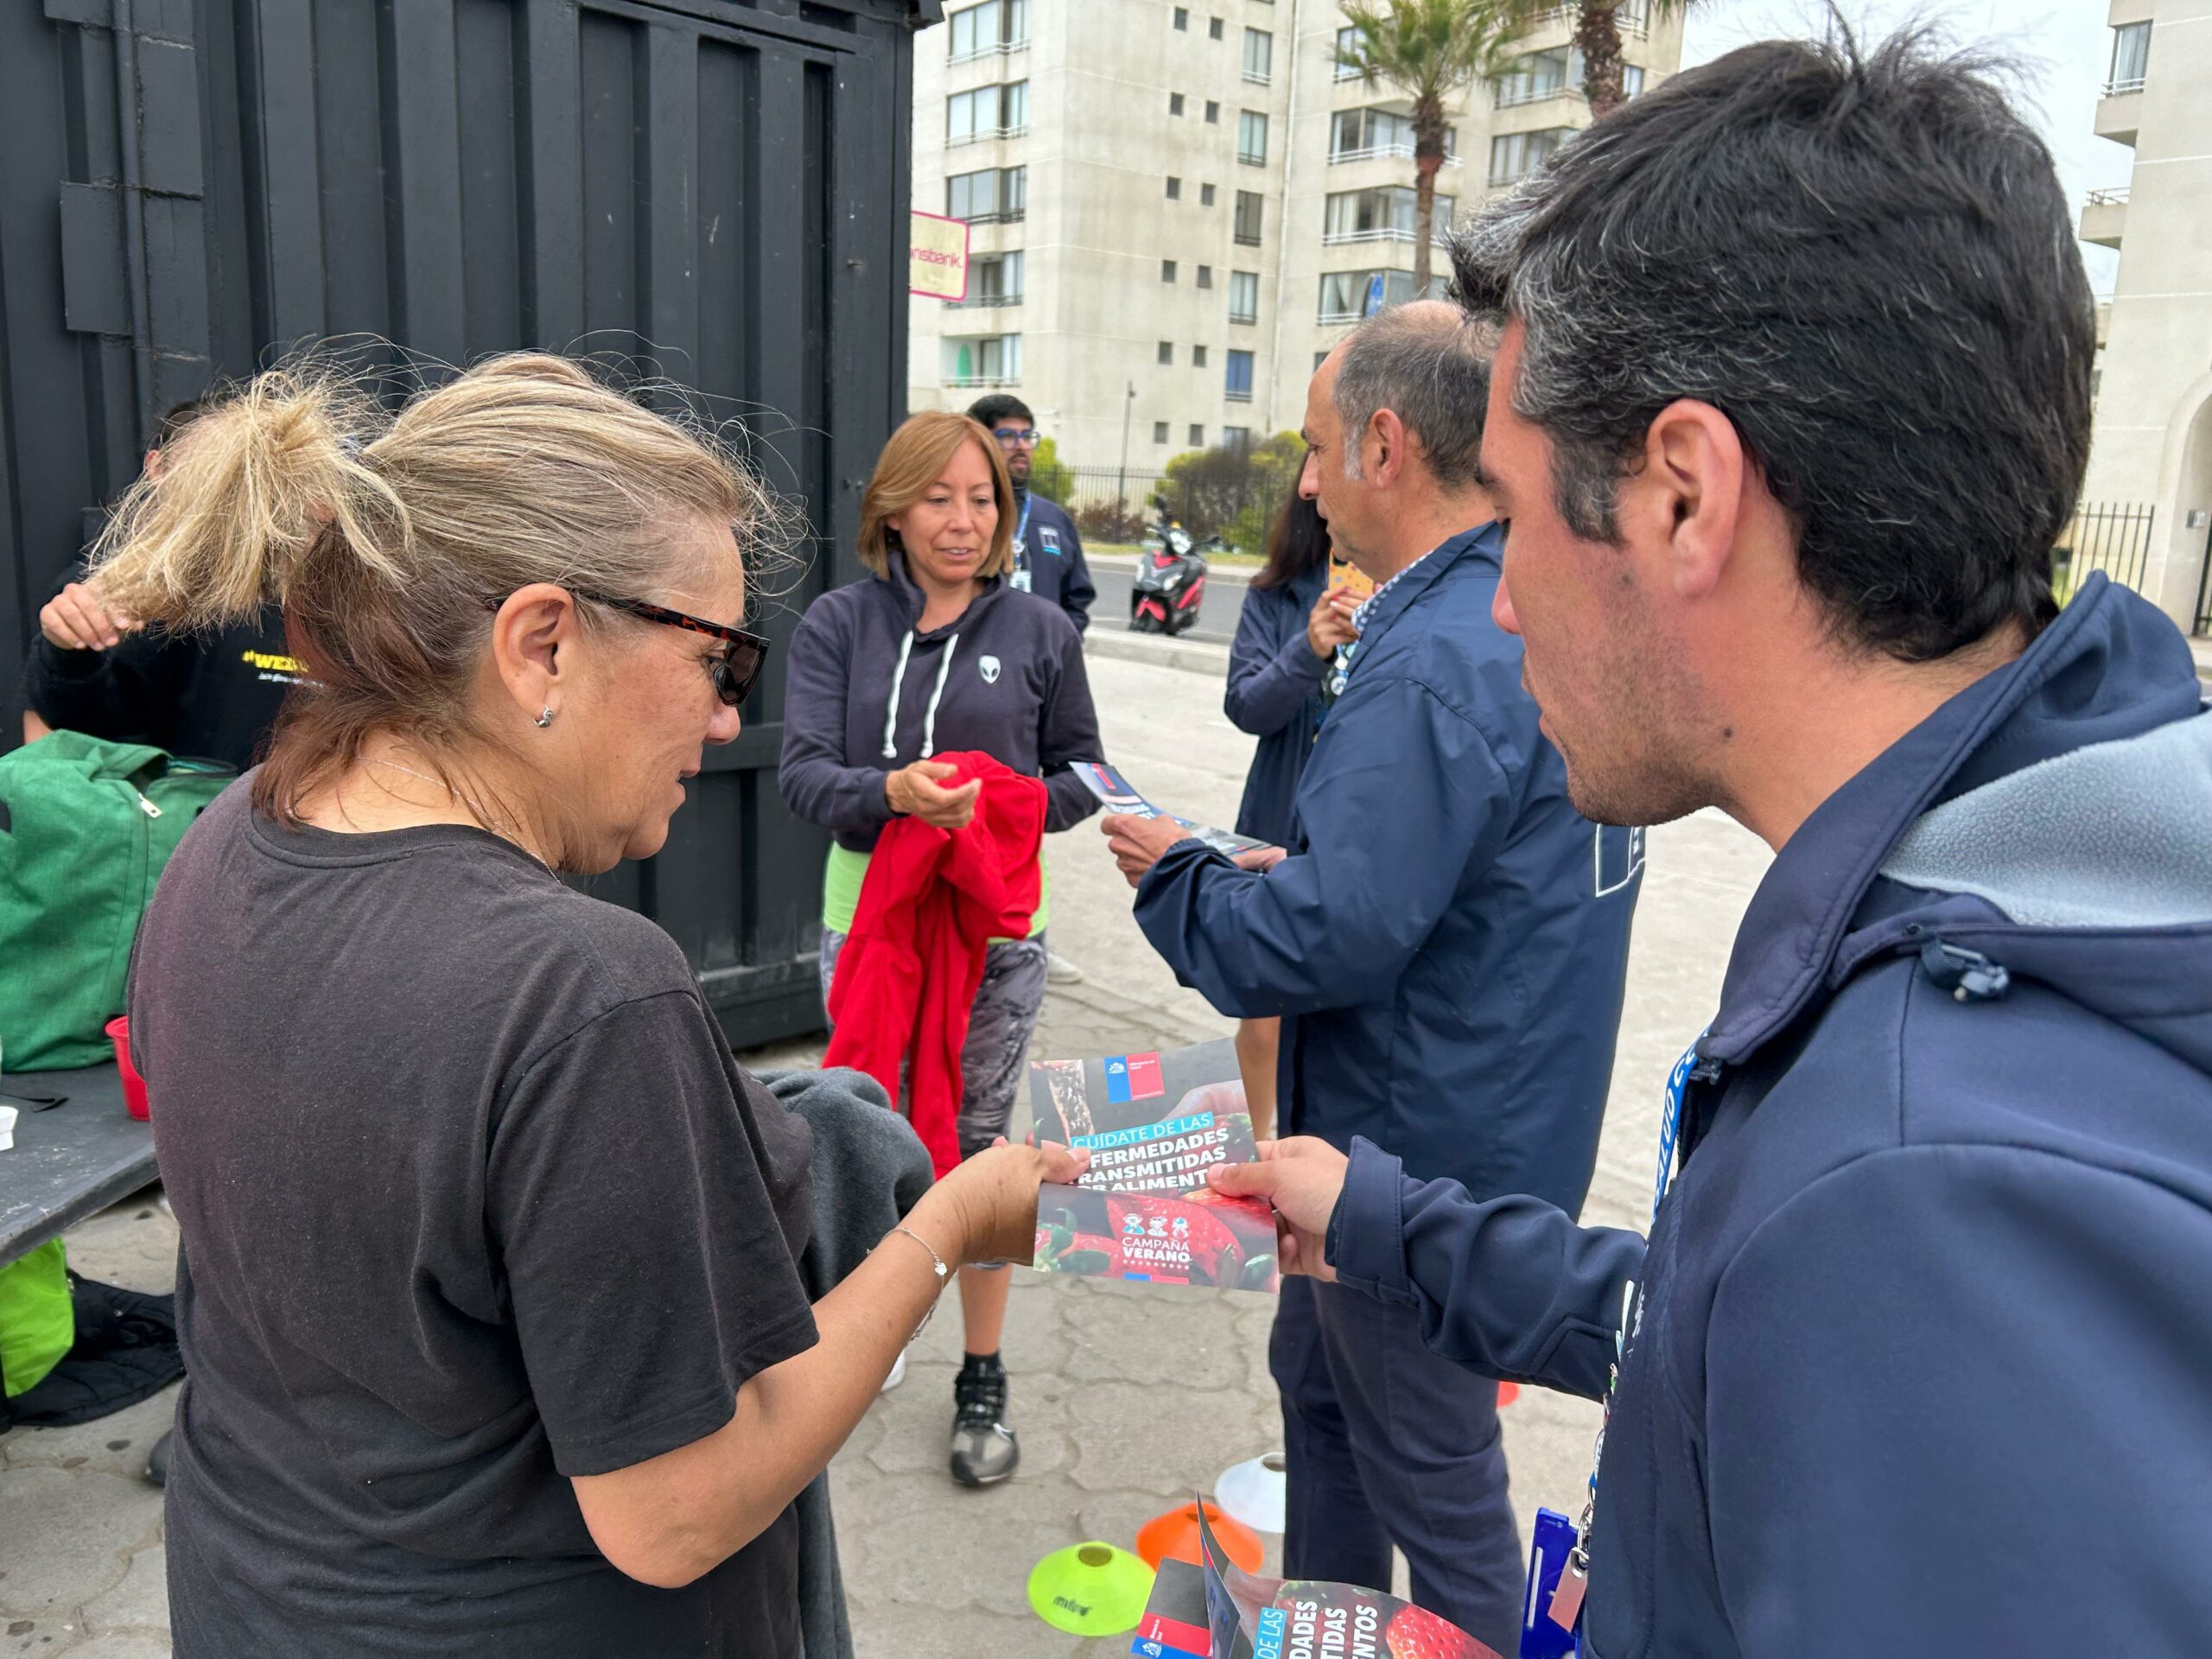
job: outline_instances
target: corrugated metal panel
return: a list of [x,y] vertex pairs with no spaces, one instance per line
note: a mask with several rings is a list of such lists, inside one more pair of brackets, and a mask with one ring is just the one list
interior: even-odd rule
[[[159,410],[309,340],[360,335],[423,372],[518,346],[599,353],[698,389],[716,416],[746,416],[752,454],[773,484],[804,500],[820,538],[813,563],[766,620],[779,647],[814,594],[858,573],[849,553],[863,482],[902,401],[910,29],[937,16],[933,0],[25,0],[0,12],[0,685],[14,689],[35,613],[111,497],[129,481]],[[823,839],[785,812],[772,786],[782,721],[782,678],[772,671],[737,744],[714,753],[662,856],[604,878],[596,889],[654,914],[683,944],[737,1041],[755,1040],[819,1023],[811,969]]]

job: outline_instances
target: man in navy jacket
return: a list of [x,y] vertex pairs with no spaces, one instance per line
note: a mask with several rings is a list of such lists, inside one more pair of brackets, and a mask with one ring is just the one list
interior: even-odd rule
[[[1163,821],[1109,820],[1117,855],[1139,884],[1136,919],[1162,957],[1224,1014],[1283,1016],[1278,1107],[1286,1132],[1391,1143],[1486,1196],[1535,1191],[1572,1213],[1590,1182],[1619,1014],[1641,849],[1629,831],[1598,830],[1567,803],[1566,772],[1521,683],[1520,645],[1491,620],[1502,531],[1477,476],[1490,343],[1453,307],[1433,302],[1384,312],[1338,346],[1313,378],[1304,429],[1310,452],[1300,487],[1318,503],[1337,550],[1378,582],[1295,798],[1298,846],[1264,873],[1243,871]],[[1270,1355],[1284,1406],[1291,1500],[1284,1560],[1289,1575],[1388,1586],[1393,1541],[1407,1554],[1415,1600],[1508,1651],[1522,1605],[1522,1562],[1495,1414],[1496,1385],[1429,1353],[1407,1311],[1300,1281],[1285,1287]]]
[[1582,809],[1602,822],[1655,822],[1718,804],[1777,849],[1738,931],[1717,1014],[1669,1081],[1651,1236],[1581,1227],[1555,1202],[1465,1191],[1417,1151],[1286,1141],[1221,1184],[1276,1199],[1287,1260],[1417,1314],[1434,1353],[1609,1402],[1587,1556],[1568,1570],[1587,1656],[2202,1655],[2212,1641],[2212,724],[2179,632],[2145,601],[2094,576],[2056,613],[2050,551],[2075,500],[2089,446],[2094,319],[2065,196],[2044,149],[1981,68],[1905,35],[1874,48],[1766,42],[1681,74],[1579,137],[1456,249],[1458,291],[1503,324],[1483,464],[1510,531],[1497,616],[1526,639],[1526,672]]
[[1039,438],[1032,412],[1020,399],[1006,393],[992,393],[977,401],[968,412],[997,440],[1015,489],[1015,567],[1012,585],[1045,598],[1063,609],[1079,632],[1087,629],[1096,592],[1072,518],[1059,505],[1032,490],[1033,461]]

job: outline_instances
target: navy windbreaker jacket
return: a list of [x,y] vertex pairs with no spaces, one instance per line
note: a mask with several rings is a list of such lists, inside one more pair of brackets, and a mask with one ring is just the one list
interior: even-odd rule
[[[2204,1655],[2212,1643],[2212,728],[2185,642],[2153,607],[2097,576],[2021,658],[1960,693],[1823,804],[1781,850],[1747,911],[1686,1098],[1681,1161],[1650,1236],[1588,1228],[1529,1198],[1477,1203],[1449,1182],[1412,1180],[1372,1145],[1357,1148],[1327,1248],[1343,1281],[1417,1307],[1431,1348],[1491,1374],[1600,1396],[1629,1280],[1641,1285],[1604,1451],[1585,1625],[1586,1655],[1817,1658]],[[1580,1491],[1538,1495],[1574,1514]]]
[[1276,588],[1250,587],[1243,602],[1230,654],[1223,711],[1236,728],[1259,738],[1235,827],[1239,834],[1287,846],[1293,836],[1294,796],[1323,716],[1322,685],[1332,659],[1315,656],[1307,639],[1307,620],[1326,586],[1329,573],[1325,563]]
[[1570,1211],[1579,1208],[1590,1179],[1622,1003],[1630,917],[1641,876],[1640,836],[1593,827],[1567,803],[1563,762],[1538,730],[1536,709],[1520,683],[1521,645],[1491,620],[1501,533],[1488,524],[1450,539],[1400,577],[1368,619],[1345,690],[1329,710],[1297,792],[1295,852],[1263,875],[1246,873],[1194,841],[1173,846],[1140,883],[1135,915],[1148,939],[1187,983],[1226,1014],[1283,1017],[1278,1098],[1283,1132],[1319,1135],[1343,1147],[1357,1133],[1402,1149],[1415,1167],[1447,1172],[1484,1196],[1534,1191]]
[[[1017,501],[1027,505],[1028,522],[1022,557],[1027,561],[1027,590],[1058,607],[1079,632],[1088,629],[1090,609],[1097,595],[1071,516],[1057,504],[1030,492],[1018,492]],[[1023,507],[1016,505],[1017,524]]]

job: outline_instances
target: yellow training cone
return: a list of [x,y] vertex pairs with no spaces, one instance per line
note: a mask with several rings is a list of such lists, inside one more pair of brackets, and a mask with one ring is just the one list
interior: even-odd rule
[[1154,1573],[1140,1558],[1105,1543],[1093,1541],[1064,1548],[1046,1556],[1033,1568],[1027,1582],[1027,1595],[1033,1609],[1042,1620],[1059,1630],[1085,1637],[1108,1636],[1131,1630],[1138,1624],[1152,1588]]

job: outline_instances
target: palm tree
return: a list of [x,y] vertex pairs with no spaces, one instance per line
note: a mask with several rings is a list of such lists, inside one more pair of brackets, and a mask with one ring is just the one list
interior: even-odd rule
[[1501,73],[1509,60],[1508,43],[1526,30],[1530,0],[1345,0],[1341,10],[1354,32],[1349,43],[1332,48],[1335,63],[1371,81],[1387,81],[1410,100],[1414,136],[1415,193],[1414,293],[1426,296],[1430,282],[1436,174],[1444,161],[1449,99],[1466,86]]
[[1624,4],[1656,23],[1693,10],[1700,0],[1578,0],[1574,41],[1584,64],[1584,85],[1593,120],[1602,118],[1625,101],[1623,80],[1623,64],[1619,13]]

